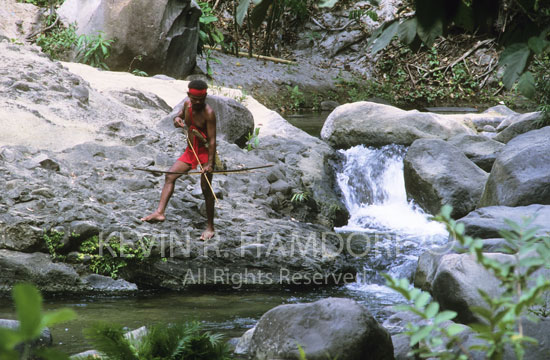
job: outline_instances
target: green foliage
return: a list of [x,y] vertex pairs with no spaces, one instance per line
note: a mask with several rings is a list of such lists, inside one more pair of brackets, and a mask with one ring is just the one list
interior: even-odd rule
[[[417,0],[415,4],[415,13],[414,17],[392,20],[383,24],[372,35],[368,45],[373,45],[371,52],[374,54],[389,45],[394,36],[398,35],[401,41],[416,50],[420,42],[430,49],[438,37],[458,28],[465,32],[474,32],[499,38],[504,48],[499,60],[499,66],[504,67],[503,82],[507,89],[511,89],[518,79],[520,79],[520,91],[527,96],[534,96],[535,78],[529,74],[522,76],[535,55],[541,55],[549,50],[550,44],[548,40],[550,17],[550,7],[548,2],[521,0],[514,1],[506,0],[501,0],[492,5],[488,5],[482,0],[441,1],[437,0]],[[337,2],[332,0],[330,6]]]
[[92,66],[98,68],[109,70],[108,66],[105,64],[105,60],[110,56],[111,46],[114,41],[103,38],[103,32],[99,32],[95,35],[82,35],[78,38],[76,46],[77,48],[77,52],[76,56],[78,61]]
[[537,74],[537,77],[535,86],[538,97],[539,106],[538,110],[542,112],[543,116],[538,121],[538,126],[541,127],[550,125],[550,53],[542,54],[536,57],[533,63],[533,72]]
[[199,2],[198,4],[202,12],[199,22],[199,40],[197,46],[197,53],[200,55],[205,57],[207,74],[212,77],[213,72],[211,66],[212,61],[221,64],[220,60],[212,56],[212,49],[204,49],[205,44],[214,47],[218,45],[224,46],[224,37],[221,31],[216,28],[215,24],[219,19],[214,15],[213,10],[208,2]]
[[67,29],[61,25],[54,26],[51,30],[38,36],[36,40],[36,44],[41,47],[43,52],[49,55],[53,59],[62,59],[64,54],[68,53],[75,45],[77,41],[76,28],[76,24],[71,24]]
[[106,355],[107,359],[118,360],[194,360],[222,360],[229,359],[229,351],[226,344],[222,340],[222,336],[218,334],[212,334],[203,330],[199,321],[183,324],[165,324],[153,326],[139,339],[129,339],[124,336],[125,331],[121,326],[102,323],[98,323],[84,331],[85,335],[92,343],[96,349]]
[[63,0],[19,0],[16,2],[25,3],[29,3],[39,7],[45,8],[47,7],[60,5],[65,1]]
[[299,203],[303,203],[307,201],[309,199],[310,195],[307,191],[298,191],[293,194],[291,198],[291,202],[296,204]]
[[247,151],[250,151],[259,147],[259,136],[260,128],[258,127],[256,128],[255,128],[253,133],[248,133],[247,138],[246,136],[247,142]]
[[64,232],[60,232],[53,229],[44,231],[43,238],[47,246],[49,252],[53,260],[57,260],[64,261],[66,256],[59,254],[59,250],[63,247]]
[[[76,315],[71,309],[63,309],[51,312],[42,313],[42,298],[39,292],[33,285],[27,284],[18,284],[13,287],[12,295],[15,305],[17,316],[21,326],[15,330],[0,328],[0,358],[4,360],[29,360],[33,356],[38,356],[46,360],[64,360],[69,357],[52,349],[31,351],[31,345],[32,341],[38,338],[44,328],[73,319]],[[14,349],[18,344],[22,344],[22,354]]]
[[293,87],[292,87],[288,85],[286,86],[288,93],[289,91],[290,103],[290,109],[295,110],[299,109],[305,102],[305,97],[304,93],[300,90],[298,84]]
[[[457,336],[464,328],[456,323],[444,329],[437,325],[443,321],[453,319],[457,313],[446,311],[440,312],[438,303],[429,301],[429,294],[410,287],[408,281],[394,279],[386,276],[389,286],[403,295],[413,305],[404,305],[399,308],[413,313],[429,321],[426,326],[409,325],[408,333],[411,337],[411,346],[418,346],[413,352],[421,357],[435,357],[445,359],[468,359],[468,350],[479,350],[486,354],[488,359],[501,359],[506,348],[513,349],[519,359],[523,358],[525,343],[533,344],[537,341],[522,333],[522,322],[527,311],[542,303],[544,293],[550,289],[550,281],[541,275],[533,279],[534,274],[545,267],[550,256],[550,237],[540,237],[536,235],[538,228],[530,227],[532,220],[526,220],[520,225],[507,220],[511,230],[502,230],[501,234],[506,241],[506,245],[503,251],[513,256],[515,261],[501,262],[486,256],[483,252],[483,241],[464,235],[464,225],[458,223],[450,217],[452,208],[446,205],[435,219],[445,224],[449,232],[484,268],[492,273],[501,283],[502,295],[494,299],[480,288],[479,293],[487,305],[483,307],[475,307],[471,309],[483,322],[469,325],[482,342],[469,349],[459,347],[460,355],[453,355],[448,350],[461,341]],[[445,344],[445,350],[441,347]]]
[[224,37],[220,30],[216,28],[215,24],[219,19],[214,15],[213,10],[208,2],[199,2],[198,4],[201,9],[202,14],[199,20],[199,39],[197,51],[202,56],[204,44],[205,45],[215,46],[223,43]]
[[[413,349],[412,354],[422,357],[429,357],[443,359],[467,359],[466,353],[459,356],[455,355],[451,350],[459,341],[458,334],[465,330],[465,326],[457,324],[453,324],[447,327],[441,326],[443,322],[454,319],[458,314],[453,311],[440,311],[438,302],[430,301],[431,297],[430,294],[419,289],[411,287],[407,279],[395,279],[385,274],[386,282],[387,286],[398,292],[405,297],[409,304],[397,306],[396,309],[410,312],[418,316],[424,320],[428,320],[428,324],[424,325],[408,324],[408,330],[404,333],[410,336],[410,345]],[[446,344],[442,339],[449,339]]]
[[144,71],[140,70],[136,68],[132,69],[133,65],[135,61],[141,62],[146,54],[135,55],[130,64],[128,68],[128,72],[129,72],[136,76],[146,77],[149,75]]
[[98,236],[93,237],[82,242],[80,248],[79,259],[89,261],[89,269],[95,273],[109,276],[115,279],[117,278],[120,270],[133,263],[140,263],[146,260],[150,255],[149,250],[152,242],[146,237],[142,239],[140,244],[132,245],[122,243],[120,239],[116,237],[112,237],[105,241],[100,240]]

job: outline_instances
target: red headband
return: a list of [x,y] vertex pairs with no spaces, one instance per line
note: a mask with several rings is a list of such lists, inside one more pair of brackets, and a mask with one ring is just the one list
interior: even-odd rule
[[201,97],[206,96],[207,92],[206,88],[201,90],[193,88],[189,88],[188,93],[189,91],[189,94],[197,97]]

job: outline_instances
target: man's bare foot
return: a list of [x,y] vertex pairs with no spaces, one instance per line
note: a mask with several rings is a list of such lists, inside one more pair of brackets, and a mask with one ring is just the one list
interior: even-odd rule
[[157,212],[155,212],[145,217],[141,218],[141,221],[152,223],[162,222],[165,221],[166,217],[164,215]]
[[212,238],[215,234],[214,230],[206,229],[202,234],[199,240],[206,241]]

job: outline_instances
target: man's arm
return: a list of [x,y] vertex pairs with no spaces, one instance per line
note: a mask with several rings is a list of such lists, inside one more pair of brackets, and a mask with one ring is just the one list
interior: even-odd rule
[[176,116],[173,120],[174,126],[183,128],[185,125],[185,116],[187,108],[187,102],[185,102],[183,107],[182,109]]

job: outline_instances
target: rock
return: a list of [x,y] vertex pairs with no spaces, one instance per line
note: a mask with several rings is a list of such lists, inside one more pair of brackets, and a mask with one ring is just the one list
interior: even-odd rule
[[[31,349],[34,349],[44,347],[51,346],[53,342],[51,332],[49,328],[44,328],[41,332],[38,338],[31,342]],[[20,322],[16,320],[0,319],[0,328],[4,329],[17,330],[19,327]],[[18,351],[22,352],[22,348],[19,350],[20,346],[17,346]]]
[[43,229],[37,226],[32,225],[32,219],[30,223],[23,223],[25,222],[6,224],[0,221],[0,248],[5,249],[26,252],[33,252],[45,249],[45,243],[43,239],[44,234]]
[[121,279],[116,280],[109,277],[96,274],[91,274],[82,278],[82,282],[90,287],[94,293],[111,294],[122,295],[120,294],[135,292],[138,290],[138,287],[134,284]]
[[537,122],[542,116],[542,112],[533,112],[531,113],[523,114],[512,118],[512,123],[504,129],[501,128],[499,133],[494,138],[494,140],[504,143],[507,143],[514,138],[519,135],[523,134],[532,130],[536,130],[539,126]]
[[533,116],[535,115],[533,114],[538,114],[537,112],[533,113],[520,114],[515,112],[513,113],[508,115],[497,127],[497,132],[501,132],[514,123],[520,121],[524,120]]
[[490,172],[497,155],[498,155],[504,146],[504,144],[487,138],[483,136],[471,135],[464,134],[453,137],[448,140],[449,143],[459,148],[469,159],[486,172]]
[[530,227],[540,227],[536,234],[543,235],[550,231],[550,206],[540,205],[534,205],[514,207],[498,206],[491,206],[478,209],[470,213],[457,221],[464,224],[467,235],[484,239],[499,238],[501,230],[511,230],[510,226],[504,221],[507,219],[522,225],[524,217],[534,219]]
[[410,344],[410,337],[404,334],[400,334],[392,336],[392,341],[394,348],[394,354],[395,360],[415,360],[415,356],[408,356],[407,354],[413,350]]
[[33,169],[37,167],[41,167],[45,169],[55,171],[59,171],[60,169],[60,165],[55,161],[50,158],[47,154],[42,153],[38,155],[37,155],[23,164],[24,167],[28,169]]
[[447,139],[458,134],[471,134],[475,132],[461,121],[451,115],[440,115],[429,113],[421,113],[417,111],[405,111],[391,106],[367,102],[359,102],[339,106],[327,117],[321,132],[321,138],[336,148],[347,148],[361,144],[368,146],[381,146],[392,144],[411,145],[416,139],[429,138]]
[[82,85],[77,85],[79,86],[74,86],[71,90],[71,96],[79,101],[84,104],[88,104],[90,93],[87,87],[86,87]]
[[277,358],[286,359],[298,357],[297,345],[301,346],[305,352],[308,360],[332,358],[336,357],[341,360],[354,359],[394,359],[390,335],[380,326],[364,306],[348,299],[328,298],[311,303],[284,305],[278,306],[264,314],[258,322],[251,341],[250,352],[256,359],[272,359]]
[[91,358],[94,359],[101,359],[101,353],[95,350],[89,350],[70,356],[70,359],[77,360],[87,360]]
[[503,105],[499,105],[491,107],[483,112],[484,114],[488,114],[495,113],[499,115],[506,116],[514,115],[518,115],[518,113],[508,108],[507,106]]
[[331,111],[333,110],[340,105],[339,103],[333,100],[325,100],[320,103],[320,107],[322,111]]
[[279,179],[270,186],[269,190],[269,194],[274,194],[278,192],[287,195],[290,193],[291,189],[290,185],[285,181],[281,179]]
[[157,95],[153,93],[138,90],[133,88],[129,88],[122,91],[111,91],[108,93],[121,102],[127,105],[140,110],[145,109],[160,110],[169,113],[172,109],[164,100]]
[[479,207],[499,205],[510,206],[520,206],[534,204],[550,204],[550,144],[548,140],[550,136],[550,126],[537,130],[532,130],[513,139],[502,149],[495,162],[479,203]]
[[234,351],[235,354],[240,355],[245,355],[249,353],[251,344],[252,337],[254,333],[255,329],[255,327],[246,331],[239,339]]
[[[478,322],[482,320],[469,309],[473,306],[486,306],[486,303],[479,293],[478,289],[485,291],[489,296],[494,298],[500,296],[502,292],[500,281],[491,273],[478,264],[471,254],[449,254],[441,256],[434,278],[432,286],[432,294],[435,300],[438,301],[442,309],[456,311],[457,313],[456,321],[464,324],[468,324],[474,322]],[[514,257],[510,255],[500,254],[485,254],[487,257],[500,262],[509,262],[513,261]]]
[[195,65],[196,51],[196,46],[198,39],[198,21],[201,13],[199,7],[194,1],[188,0],[177,2],[171,2],[167,0],[155,1],[138,0],[118,2],[113,3],[105,0],[90,2],[86,0],[68,0],[58,9],[58,13],[65,24],[77,23],[77,34],[86,34],[93,35],[102,30],[106,39],[118,39],[111,47],[111,55],[105,62],[114,70],[127,70],[129,65],[136,56],[143,56],[138,68],[150,74],[164,74],[177,78],[182,78],[191,72]]
[[488,175],[467,158],[457,147],[453,146],[442,140],[434,139],[422,139],[414,142],[410,147],[404,159],[404,169],[405,185],[408,197],[412,198],[424,209],[433,214],[437,214],[443,205],[449,204],[453,206],[452,216],[456,219],[467,214],[475,208],[478,202]]
[[485,132],[492,133],[496,133],[496,128],[494,126],[488,125],[484,125],[486,126],[483,126],[482,130]]
[[4,293],[8,293],[15,284],[23,281],[35,284],[40,291],[44,293],[58,293],[56,292],[77,293],[84,290],[78,274],[71,266],[61,263],[53,263],[49,255],[38,253],[29,254],[6,250],[0,250],[0,292]]
[[[216,131],[217,139],[226,141],[230,143],[234,143],[241,147],[245,147],[247,135],[254,131],[254,118],[248,109],[233,99],[226,97],[214,95],[208,95],[205,102],[212,107],[216,115]],[[185,101],[184,99],[174,107],[173,111],[161,121],[158,127],[165,131],[174,131],[173,121],[174,117],[181,111]]]

